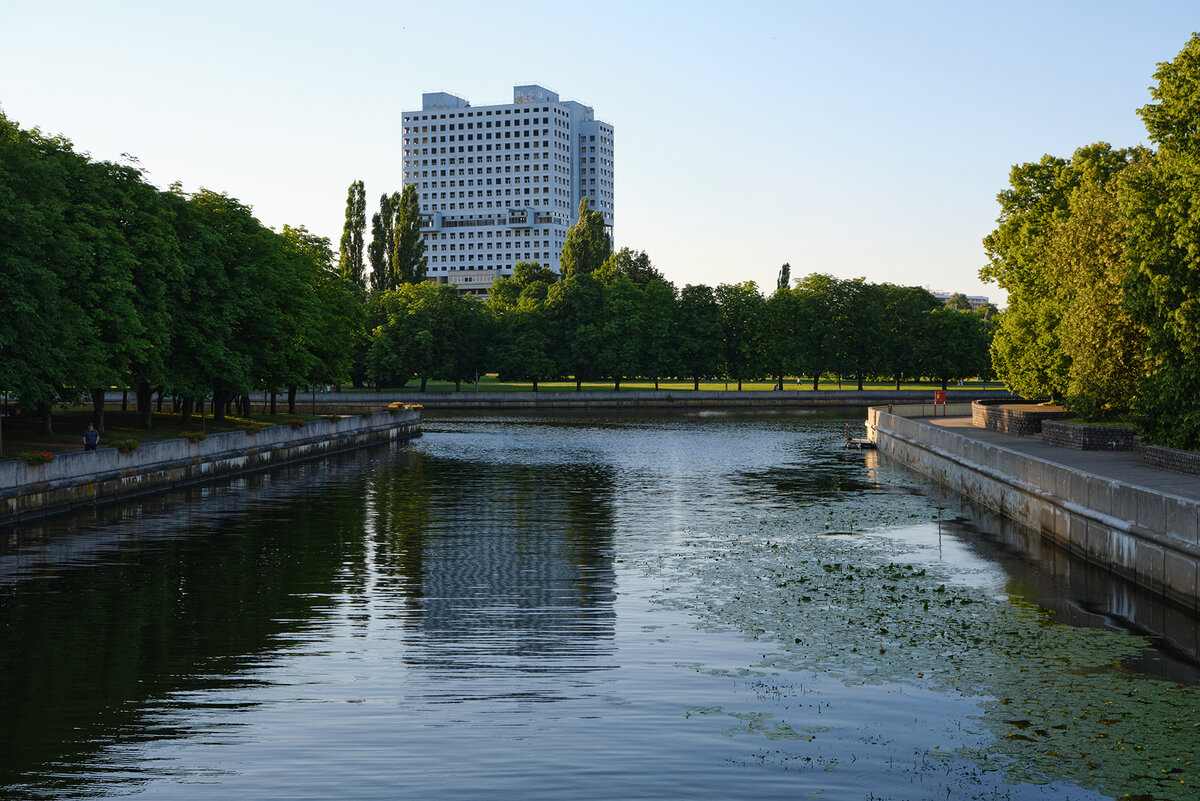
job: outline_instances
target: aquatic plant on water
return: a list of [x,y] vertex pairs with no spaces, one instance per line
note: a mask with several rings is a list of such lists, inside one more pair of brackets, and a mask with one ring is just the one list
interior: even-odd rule
[[[1000,771],[1007,782],[1042,784],[1063,780],[1120,797],[1194,800],[1200,780],[1200,687],[1182,685],[1124,668],[1149,644],[1144,638],[1102,629],[1057,624],[1052,613],[1023,598],[963,584],[962,577],[934,559],[920,565],[900,534],[869,533],[918,525],[929,501],[884,493],[848,493],[839,501],[811,504],[799,518],[794,510],[770,519],[708,531],[685,531],[687,548],[703,558],[685,559],[686,573],[672,578],[696,587],[695,593],[662,593],[657,602],[699,614],[706,627],[737,630],[762,645],[763,660],[749,669],[769,676],[780,671],[824,673],[848,685],[907,684],[976,701],[983,712],[977,724],[986,746],[937,751],[931,759],[971,759],[982,771]],[[744,721],[745,713],[721,710],[737,722],[729,733],[756,734],[772,739],[814,739],[788,720]]]

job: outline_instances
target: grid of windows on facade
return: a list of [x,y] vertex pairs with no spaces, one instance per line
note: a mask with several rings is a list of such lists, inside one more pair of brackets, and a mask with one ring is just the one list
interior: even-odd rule
[[517,86],[512,104],[473,108],[463,99],[444,93],[424,94],[421,110],[402,113],[404,183],[416,185],[422,216],[429,276],[435,281],[455,283],[463,290],[482,294],[493,279],[510,273],[517,262],[533,260],[558,272],[560,253],[582,197],[604,214],[607,225],[613,225],[613,127],[595,120],[592,109],[573,101],[560,102],[556,94],[538,86]]

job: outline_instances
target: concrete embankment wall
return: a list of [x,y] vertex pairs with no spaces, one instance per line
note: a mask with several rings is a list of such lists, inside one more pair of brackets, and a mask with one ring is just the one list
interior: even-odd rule
[[252,435],[240,430],[222,433],[194,442],[181,438],[149,442],[126,454],[110,447],[60,454],[51,462],[35,466],[20,460],[0,461],[0,527],[84,506],[121,500],[145,493],[169,490],[241,472],[251,471],[385,441],[419,436],[422,418],[417,411],[381,412],[366,417],[353,415],[337,421],[317,420],[295,429],[287,425],[272,426]]
[[[1191,607],[1200,609],[1200,502],[1101,477],[957,434],[915,418],[924,412],[920,407],[873,408],[868,411],[868,433],[880,452],[958,492],[1036,530],[1095,563]],[[969,405],[950,405],[949,414],[970,414]]]
[[[429,410],[579,409],[648,408],[862,408],[870,405],[919,403],[932,400],[932,390],[785,390],[672,390],[497,392],[344,392],[303,394],[297,398],[297,408],[302,412],[324,411],[353,412],[361,409],[378,408],[394,401],[418,404]],[[972,390],[970,398],[1013,398],[1011,394],[1003,390]],[[254,393],[250,398],[256,409],[270,401],[263,393]],[[120,401],[120,393],[110,393],[105,401],[110,404]]]

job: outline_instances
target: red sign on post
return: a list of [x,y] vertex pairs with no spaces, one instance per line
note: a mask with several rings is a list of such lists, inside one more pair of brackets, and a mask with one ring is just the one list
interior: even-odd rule
[[935,394],[934,403],[937,404],[937,403],[946,404],[947,400],[947,392],[944,390],[940,390],[933,393]]

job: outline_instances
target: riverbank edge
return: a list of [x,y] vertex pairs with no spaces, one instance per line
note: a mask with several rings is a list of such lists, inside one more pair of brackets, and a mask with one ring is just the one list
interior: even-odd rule
[[[668,390],[500,392],[343,392],[304,394],[297,399],[297,410],[318,412],[335,411],[350,413],[395,402],[417,404],[428,410],[584,409],[645,408],[861,408],[878,404],[910,404],[932,400],[933,390],[781,390]],[[1004,389],[970,391],[970,398],[1011,399],[1016,397]],[[270,402],[266,393],[251,393],[251,403],[256,406],[264,406]],[[106,405],[110,407],[121,400],[121,393],[106,394]],[[954,389],[949,392],[951,397],[966,390]]]
[[61,454],[51,462],[35,466],[19,460],[0,462],[0,528],[85,507],[115,502],[150,493],[164,492],[237,474],[315,458],[386,441],[410,439],[421,435],[421,413],[413,411],[385,411],[333,420],[316,420],[297,428],[287,425],[270,426],[254,434],[238,431],[214,434],[199,442],[181,438],[149,442],[129,453],[110,447]]
[[[1200,502],[1092,474],[989,443],[971,439],[916,419],[932,415],[931,405],[868,408],[867,431],[878,451],[903,465],[1038,532],[1091,562],[1194,610],[1200,610],[1200,547],[1196,521],[1200,514]],[[947,413],[952,416],[970,415],[971,405],[950,403]]]

